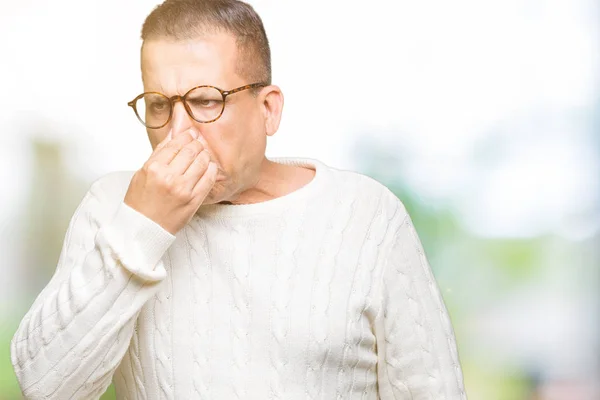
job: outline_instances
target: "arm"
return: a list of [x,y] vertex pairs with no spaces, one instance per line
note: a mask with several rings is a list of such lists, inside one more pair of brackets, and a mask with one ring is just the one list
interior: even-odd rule
[[113,374],[129,346],[136,318],[146,301],[154,295],[166,273],[161,257],[176,237],[122,202],[116,207],[109,207],[100,179],[91,186],[71,219],[55,273],[22,320],[11,342],[11,360],[22,391],[26,399],[85,399],[98,398],[109,385]]
[[410,217],[401,204],[401,210],[394,226],[391,251],[386,261],[382,278],[381,297],[383,309],[376,324],[376,330],[378,353],[378,378],[381,400],[403,399],[420,400],[430,400],[466,399],[461,368],[458,357],[454,333],[448,313]]

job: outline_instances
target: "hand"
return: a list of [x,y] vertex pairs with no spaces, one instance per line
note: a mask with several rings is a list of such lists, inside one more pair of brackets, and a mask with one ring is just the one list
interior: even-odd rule
[[197,140],[198,134],[192,130],[188,130],[172,139],[170,134],[158,145],[140,170],[136,171],[130,183],[124,202],[129,206],[152,220],[174,235],[186,225],[197,211],[215,183],[218,169],[216,164],[210,160],[210,155],[201,142]]

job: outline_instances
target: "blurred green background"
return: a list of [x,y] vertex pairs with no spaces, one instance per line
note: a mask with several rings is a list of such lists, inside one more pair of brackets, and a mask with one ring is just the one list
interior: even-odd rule
[[[302,2],[258,0],[250,2],[262,17],[272,45],[274,78],[287,96],[283,122],[277,135],[269,139],[267,155],[317,158],[334,167],[358,171],[384,183],[404,202],[414,222],[446,302],[455,329],[467,392],[470,400],[600,400],[600,102],[597,0],[541,1],[462,0],[450,3],[437,0],[418,2],[375,0],[361,7],[335,0]],[[3,3],[0,15],[0,54],[10,54],[0,64],[0,84],[10,96],[1,96],[0,133],[0,252],[3,256],[0,308],[0,400],[21,399],[10,361],[10,341],[21,319],[54,271],[70,218],[92,182],[110,170],[136,170],[151,152],[145,133],[125,103],[140,92],[138,27],[156,2],[80,1]],[[114,399],[112,387],[102,399]],[[103,28],[107,20],[113,21],[110,32]]]

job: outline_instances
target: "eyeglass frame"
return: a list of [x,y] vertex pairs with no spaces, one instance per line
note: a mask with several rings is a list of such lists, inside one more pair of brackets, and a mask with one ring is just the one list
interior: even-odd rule
[[[240,92],[245,90],[268,86],[268,83],[260,82],[250,84],[229,90],[223,90],[217,87],[210,85],[201,85],[194,87],[189,90],[182,96],[176,95],[169,97],[162,93],[158,92],[145,92],[135,97],[135,98],[126,104],[131,107],[132,107],[135,114],[139,121],[148,129],[159,129],[164,127],[171,121],[176,100],[177,101],[181,101],[188,115],[197,122],[202,123],[211,123],[219,119],[223,114],[225,107],[226,97],[232,94]],[[186,97],[191,91],[204,87],[209,88],[213,88],[220,92],[223,100],[221,111],[217,117],[208,121],[201,121],[195,118],[186,101]],[[169,116],[167,120],[163,125],[156,127],[148,127],[139,115],[136,105],[137,101],[149,94],[156,94],[161,95],[169,100],[170,108]]]

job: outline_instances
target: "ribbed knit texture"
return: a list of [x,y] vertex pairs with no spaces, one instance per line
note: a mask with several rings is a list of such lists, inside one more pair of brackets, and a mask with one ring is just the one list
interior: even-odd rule
[[93,183],[71,220],[55,274],[24,317],[11,343],[12,362],[24,395],[27,399],[98,399],[113,380],[119,399],[385,399],[466,399],[452,325],[414,226],[401,201],[386,187],[365,175],[333,168],[317,160],[304,158],[273,158],[278,163],[309,166],[317,171],[313,181],[284,197],[248,205],[203,205],[190,222],[175,236],[122,202],[134,172],[114,172]]

